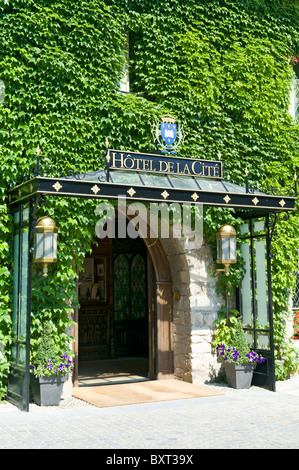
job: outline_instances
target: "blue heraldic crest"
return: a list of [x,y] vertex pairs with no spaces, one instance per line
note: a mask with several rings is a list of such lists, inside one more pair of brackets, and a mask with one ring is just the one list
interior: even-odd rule
[[161,136],[164,142],[171,147],[171,146],[175,141],[177,137],[177,125],[175,124],[162,122],[161,125]]
[[162,122],[154,124],[153,132],[155,140],[157,143],[158,150],[162,153],[169,154],[177,154],[177,150],[179,146],[182,142],[184,136],[183,133],[183,129],[181,125],[176,123],[176,118],[170,115],[164,115],[166,116],[161,116]]

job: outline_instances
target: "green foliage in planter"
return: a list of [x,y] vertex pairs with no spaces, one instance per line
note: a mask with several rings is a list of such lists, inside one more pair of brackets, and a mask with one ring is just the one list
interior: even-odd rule
[[237,310],[231,310],[227,319],[226,315],[225,306],[218,312],[217,318],[214,323],[214,327],[212,345],[212,349],[215,354],[216,348],[225,345],[227,348],[233,344],[233,340],[237,332],[238,319],[239,313]]
[[240,319],[238,319],[236,326],[236,331],[233,337],[233,344],[232,342],[233,347],[237,350],[240,355],[239,359],[238,359],[240,363],[246,363],[248,362],[248,358],[246,356],[250,351],[246,338]]
[[31,354],[31,364],[30,368],[35,377],[48,376],[66,375],[68,372],[72,362],[67,353],[62,355],[58,354],[55,343],[59,342],[59,337],[53,335],[52,324],[48,321],[44,324],[35,354]]
[[50,322],[45,322],[38,343],[36,354],[32,356],[31,361],[34,365],[33,371],[36,376],[40,376],[45,375],[46,371],[45,366],[49,360],[56,362],[58,358],[58,354],[56,350],[54,341],[53,334]]
[[225,318],[218,317],[215,323],[216,326],[212,343],[212,347],[217,356],[222,362],[230,364],[249,364],[247,363],[258,364],[264,362],[266,359],[258,353],[250,350],[238,311],[234,310],[229,312],[229,316],[225,315]]
[[[295,0],[270,1],[258,0],[128,0],[56,1],[42,0],[10,0],[0,3],[0,79],[5,83],[5,101],[0,104],[0,262],[0,398],[4,395],[9,361],[10,325],[9,285],[11,281],[9,237],[12,228],[6,205],[5,192],[12,179],[19,183],[34,168],[37,143],[41,148],[41,166],[49,165],[56,170],[49,173],[57,176],[59,171],[91,171],[101,167],[106,137],[111,147],[138,151],[152,151],[156,149],[151,134],[152,124],[162,113],[173,112],[184,124],[186,139],[180,155],[216,159],[220,150],[226,170],[225,179],[244,185],[247,166],[251,183],[284,188],[292,186],[293,175],[298,163],[298,123],[287,114],[292,76],[290,57],[299,54],[299,14]],[[34,277],[32,320],[32,347],[35,352],[43,321],[48,320],[59,335],[61,353],[69,341],[64,329],[71,324],[71,314],[76,304],[75,279],[92,242],[95,222],[95,201],[46,198],[44,206],[38,208],[37,216],[52,215],[59,227],[59,263],[51,268],[48,279],[38,280],[38,273]],[[296,267],[295,249],[298,244],[298,215],[291,217],[288,223],[280,220],[277,226],[278,235],[273,246],[276,256],[273,260],[273,282],[275,317],[275,339],[277,358],[282,364],[281,376],[293,368],[296,362],[283,339],[281,328],[286,316],[288,295],[293,284],[291,273]],[[207,208],[205,212],[204,230],[209,242],[214,243],[214,234],[223,222],[232,223],[237,228],[240,222],[230,210]],[[122,51],[125,38],[125,31],[129,31],[131,90],[144,96],[117,93],[124,62]],[[230,292],[239,283],[243,272],[242,266],[233,266],[229,286]],[[219,286],[220,292],[226,290],[226,280],[222,275]]]

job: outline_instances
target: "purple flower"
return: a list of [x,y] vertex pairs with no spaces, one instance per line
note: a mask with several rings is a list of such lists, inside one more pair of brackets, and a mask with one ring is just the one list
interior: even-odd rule
[[[37,372],[39,373],[40,369],[38,368],[42,368],[45,369],[44,375],[50,376],[53,375],[66,375],[68,372],[73,370],[72,365],[72,360],[66,352],[65,354],[64,354],[60,356],[61,360],[58,361],[58,360],[50,358],[46,359],[46,364],[44,364],[38,365]],[[33,370],[35,369],[35,366],[31,365],[30,364],[30,369]]]
[[[241,355],[236,348],[233,348],[229,347],[226,349],[225,345],[221,345],[216,348],[217,353],[217,357],[221,356],[221,358],[224,362],[233,363],[231,362],[240,363],[241,358]],[[267,360],[260,355],[253,351],[250,351],[250,352],[246,354],[246,358],[245,362],[254,363],[261,363]]]

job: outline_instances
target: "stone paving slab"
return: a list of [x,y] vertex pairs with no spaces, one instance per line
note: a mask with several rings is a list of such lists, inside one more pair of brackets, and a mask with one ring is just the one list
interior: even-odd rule
[[75,399],[68,401],[57,407],[41,407],[31,404],[29,413],[22,412],[10,404],[0,403],[0,449],[103,449],[110,451],[120,452],[126,449],[132,449],[137,452],[142,449],[168,449],[184,451],[198,449],[299,449],[299,376],[290,382],[286,381],[277,387],[276,393],[255,387],[243,391],[220,387],[226,394],[218,396],[205,397],[105,408],[98,408]]

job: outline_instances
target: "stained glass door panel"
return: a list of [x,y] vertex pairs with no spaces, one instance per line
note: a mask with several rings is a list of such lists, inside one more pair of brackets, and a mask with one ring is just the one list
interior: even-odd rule
[[133,257],[131,265],[130,273],[131,285],[131,311],[132,319],[146,319],[146,280],[145,263],[143,258],[138,254]]
[[130,318],[129,284],[130,268],[128,256],[121,254],[117,256],[114,262],[114,321],[117,322],[125,320]]
[[146,268],[146,259],[141,254],[127,253],[117,254],[114,260],[114,322],[115,356],[144,356],[148,354],[148,333],[147,310],[147,291]]

